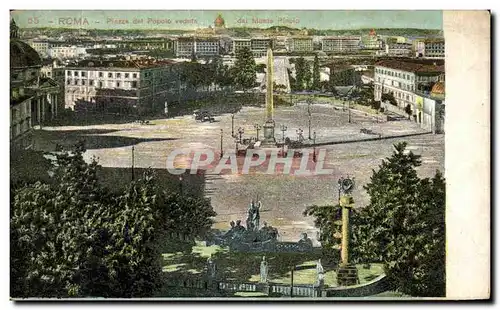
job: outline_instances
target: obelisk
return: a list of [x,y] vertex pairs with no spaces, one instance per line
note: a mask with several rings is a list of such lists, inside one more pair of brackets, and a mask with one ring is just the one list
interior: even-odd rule
[[262,146],[272,147],[276,147],[276,141],[274,135],[275,123],[273,117],[273,66],[274,62],[272,50],[269,46],[267,53],[267,59],[266,82],[266,120],[263,126],[264,138],[262,142]]

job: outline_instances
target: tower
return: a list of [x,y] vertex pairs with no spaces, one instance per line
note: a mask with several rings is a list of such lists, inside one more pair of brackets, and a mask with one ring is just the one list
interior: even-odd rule
[[266,85],[266,119],[265,123],[263,127],[264,136],[264,140],[262,142],[262,146],[272,147],[276,146],[276,142],[274,134],[275,124],[273,117],[274,108],[273,105],[273,66],[274,62],[273,55],[271,47],[268,47],[267,52],[267,62]]

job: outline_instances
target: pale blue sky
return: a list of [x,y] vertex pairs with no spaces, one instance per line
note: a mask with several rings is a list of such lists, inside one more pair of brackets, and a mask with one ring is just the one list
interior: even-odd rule
[[[326,11],[278,11],[274,10],[246,11],[207,10],[201,11],[139,11],[135,10],[125,11],[97,10],[75,10],[71,11],[43,10],[21,10],[11,12],[11,16],[21,28],[30,27],[54,27],[115,29],[192,29],[212,25],[218,13],[221,13],[228,27],[246,26],[251,27],[267,27],[275,25],[283,25],[297,28],[336,29],[383,28],[405,28],[442,29],[442,11],[357,11],[353,10],[349,11],[334,10]],[[82,25],[68,25],[74,18],[81,19]],[[196,23],[180,23],[176,21],[184,20],[191,21],[196,19]],[[252,18],[265,19],[268,21],[255,22]],[[156,24],[153,20],[163,20],[162,24]],[[241,23],[245,18],[248,23]],[[164,22],[170,20],[169,24]],[[89,24],[84,24],[86,20]],[[117,20],[121,20],[120,24]]]

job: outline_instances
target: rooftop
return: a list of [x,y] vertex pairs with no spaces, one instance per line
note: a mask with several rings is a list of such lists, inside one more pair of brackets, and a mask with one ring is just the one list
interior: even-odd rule
[[400,60],[391,60],[383,60],[379,61],[374,65],[378,66],[410,72],[419,73],[443,73],[445,70],[444,61],[440,60],[414,60],[410,59]]

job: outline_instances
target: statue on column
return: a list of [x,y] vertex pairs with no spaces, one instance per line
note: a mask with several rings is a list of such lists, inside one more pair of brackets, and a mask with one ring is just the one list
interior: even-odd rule
[[260,283],[267,283],[268,281],[268,264],[265,256],[263,256],[260,267]]
[[248,211],[248,215],[246,223],[247,226],[247,230],[253,231],[257,231],[259,229],[260,223],[260,210],[262,205],[260,201],[256,203],[254,202],[256,201],[252,200],[249,206]]

